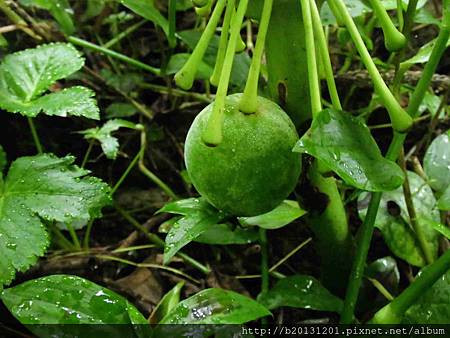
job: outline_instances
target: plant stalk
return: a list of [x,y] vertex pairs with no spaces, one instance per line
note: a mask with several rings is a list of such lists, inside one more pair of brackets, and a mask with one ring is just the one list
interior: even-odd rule
[[27,117],[27,119],[32,136],[33,140],[37,150],[38,154],[42,154],[43,152],[43,148],[39,137],[33,120],[31,117]]

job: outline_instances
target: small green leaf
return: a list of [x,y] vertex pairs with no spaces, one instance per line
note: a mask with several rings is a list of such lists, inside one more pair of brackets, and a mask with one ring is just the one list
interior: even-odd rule
[[[146,319],[124,298],[112,291],[80,277],[68,275],[51,275],[23,283],[17,286],[4,290],[1,295],[2,301],[15,317],[23,324],[127,324],[136,323],[143,324],[147,323]],[[69,326],[59,326],[59,330],[67,330],[71,337],[75,337],[70,330],[74,329],[75,325]],[[129,331],[134,330],[130,324],[122,326]],[[89,330],[95,330],[95,325],[89,325]]]
[[116,131],[120,128],[138,129],[138,130],[142,129],[142,126],[125,120],[117,119],[113,119],[108,121],[101,127],[91,128],[79,133],[84,134],[84,138],[88,140],[94,139],[100,142],[103,151],[108,159],[116,159],[119,148],[119,143],[117,138],[111,135],[112,132]]
[[164,256],[164,264],[167,264],[172,257],[183,247],[195,239],[203,233],[210,227],[216,224],[222,220],[224,215],[212,207],[208,210],[198,211],[187,215],[176,221],[170,229],[165,239]]
[[400,281],[400,274],[398,268],[397,263],[393,257],[387,256],[376,260],[368,265],[365,271],[365,275],[370,278],[373,278],[380,282],[390,293],[396,294],[398,290],[398,286]]
[[0,290],[3,284],[9,284],[14,277],[16,270],[24,271],[31,265],[35,263],[38,257],[43,255],[48,244],[48,237],[41,219],[51,221],[69,223],[75,220],[95,218],[101,216],[101,208],[110,203],[109,187],[98,179],[93,177],[85,177],[89,172],[73,165],[74,157],[58,158],[48,153],[31,157],[22,157],[13,162],[0,192],[0,257]]
[[83,87],[75,87],[42,96],[56,81],[65,78],[80,69],[84,65],[84,60],[79,53],[71,44],[59,43],[53,43],[7,55],[0,65],[0,108],[14,113],[19,112],[24,115],[33,117],[42,111],[46,114],[64,116],[68,114],[98,119],[98,109],[94,100],[92,91]]
[[450,322],[450,270],[440,278],[429,290],[425,291],[421,297],[407,310],[403,319],[402,323],[407,324],[441,324]]
[[271,211],[267,213],[261,215],[250,217],[238,217],[239,222],[244,226],[258,226],[262,228],[269,229],[277,229],[289,224],[306,213],[299,205],[297,201],[285,200],[277,207]]
[[131,10],[135,13],[148,20],[151,21],[162,28],[165,34],[168,35],[169,27],[169,23],[167,19],[163,16],[155,6],[153,0],[149,0],[145,1],[141,0],[119,0],[121,4],[125,6]]
[[[425,261],[420,247],[409,223],[409,216],[406,205],[402,188],[401,187],[396,190],[384,193],[382,197],[375,222],[375,226],[382,232],[385,242],[394,254],[415,266],[421,267],[425,265]],[[439,212],[436,208],[436,201],[431,189],[423,179],[413,172],[408,172],[408,175],[412,197],[419,224],[426,239],[427,244],[434,257],[437,257],[438,245],[438,234],[426,220],[430,219],[436,222],[440,220]],[[370,196],[368,193],[362,193],[358,201],[359,215],[364,220]]]
[[425,219],[424,221],[429,223],[434,229],[440,233],[449,240],[450,240],[450,228],[446,225],[443,224],[439,222],[435,222],[435,221],[429,219]]
[[450,138],[448,132],[443,134],[442,134],[435,138],[430,145],[427,150],[424,157],[424,171],[429,179],[429,183],[432,188],[437,191],[442,192],[450,185]]
[[437,204],[438,209],[448,211],[450,210],[450,184],[444,191],[440,197]]
[[138,111],[134,105],[127,103],[113,103],[107,107],[105,111],[106,111],[106,118],[110,119],[115,118],[121,118],[134,116]]
[[258,241],[259,234],[256,228],[245,228],[237,227],[233,229],[227,224],[214,224],[208,228],[208,229],[195,239],[195,243],[196,242],[207,244],[220,245],[243,244],[247,244]]
[[164,296],[154,309],[148,321],[152,324],[158,324],[161,319],[167,315],[177,306],[180,301],[180,296],[181,290],[184,285],[184,281],[180,281],[168,292]]
[[343,305],[342,300],[333,295],[326,289],[313,277],[304,275],[295,275],[290,277],[284,278],[278,281],[274,287],[266,293],[259,296],[258,301],[270,310],[282,307],[289,307],[309,309],[321,311],[340,312]]
[[[400,64],[401,70],[405,70],[409,69],[412,65],[417,64],[424,63],[428,62],[435,43],[436,39],[434,39],[429,42],[421,47],[417,53],[417,54],[412,57],[411,58],[404,61]],[[450,39],[449,39],[446,45],[446,47],[450,47]]]
[[206,200],[200,197],[201,198],[190,198],[176,201],[165,204],[157,213],[167,213],[183,215],[185,216],[192,213],[203,210],[207,211],[211,209],[212,207]]
[[293,151],[309,154],[320,160],[329,168],[335,172],[347,183],[362,190],[373,191],[390,191],[400,186],[404,179],[403,171],[395,163],[384,158],[368,128],[360,119],[352,117],[349,113],[327,109],[320,112],[314,120],[310,129],[298,142]]
[[[184,65],[187,61],[191,54],[185,53],[178,53],[180,54],[175,54],[171,57],[167,66],[166,73],[168,75],[174,74],[178,72]],[[209,80],[213,72],[213,67],[202,61],[198,64],[198,70],[196,75],[196,79],[205,80]]]
[[215,288],[211,288],[202,291],[181,302],[165,317],[161,320],[160,324],[242,324],[271,314],[269,311],[259,303],[252,299],[232,291]]

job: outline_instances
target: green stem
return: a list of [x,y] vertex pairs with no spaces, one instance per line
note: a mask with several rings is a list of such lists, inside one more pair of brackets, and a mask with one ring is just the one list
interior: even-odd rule
[[408,308],[416,302],[419,297],[423,295],[425,291],[429,289],[438,279],[450,269],[450,250],[447,250],[444,254],[431,265],[429,265],[426,269],[422,270],[419,276],[398,296],[390,303],[377,312],[371,321],[374,324],[399,324]]
[[219,83],[223,66],[224,61],[227,47],[229,32],[230,23],[235,11],[235,0],[229,0],[226,7],[219,44],[218,51],[217,55],[214,69],[210,79],[211,84],[217,87]]
[[81,168],[84,168],[87,163],[89,158],[94,145],[94,141],[90,141],[86,152],[81,165]]
[[318,77],[314,34],[313,30],[312,17],[312,13],[310,7],[310,0],[300,0],[301,7],[302,9],[303,21],[305,32],[306,49],[307,59],[308,79],[310,94],[312,112],[313,120],[317,115],[322,109],[321,100],[321,94],[320,85]]
[[61,231],[53,222],[49,222],[48,224],[51,231],[55,237],[54,238],[54,239],[60,247],[68,251],[75,251],[75,247],[73,243],[72,243],[65,237]]
[[[266,294],[269,290],[269,275],[268,252],[268,246],[267,233],[266,229],[259,228],[259,232],[261,251],[261,294]],[[267,318],[262,318],[262,324],[265,325],[267,324]]]
[[[165,242],[155,234],[151,233],[137,221],[127,212],[119,206],[115,205],[116,210],[131,224],[137,229],[146,235],[147,238],[154,244],[161,248],[164,248]],[[209,268],[197,261],[193,258],[180,251],[176,254],[186,262],[206,275],[210,273],[211,271]]]
[[156,75],[161,75],[161,69],[153,67],[122,54],[101,46],[92,43],[74,36],[67,37],[67,41],[75,45],[96,51],[103,54],[119,60],[141,69],[149,72]]
[[270,20],[273,4],[273,0],[265,0],[261,16],[257,38],[256,44],[245,88],[239,106],[241,111],[247,114],[255,113],[258,106],[257,102],[258,92],[258,83],[262,58],[264,49],[265,42]]
[[168,37],[169,47],[171,48],[175,48],[176,44],[176,35],[175,37],[176,29],[176,8],[177,0],[169,0],[168,9],[169,29]]
[[397,51],[403,48],[406,44],[406,39],[404,35],[400,32],[397,29],[391,20],[385,8],[380,0],[370,0],[371,6],[382,28],[384,35],[386,49],[391,52]]
[[198,67],[202,60],[206,51],[210,41],[214,34],[219,21],[226,4],[226,0],[219,0],[217,3],[205,29],[192,53],[187,61],[184,65],[176,74],[174,78],[177,86],[185,90],[187,90],[191,88],[193,84]]
[[330,96],[333,106],[337,110],[342,110],[342,108],[337,90],[333,72],[332,66],[328,49],[327,41],[323,30],[319,12],[314,0],[310,0],[311,13],[314,32],[314,36],[318,47],[322,62],[326,77],[327,84]]
[[79,241],[78,237],[71,223],[66,223],[66,226],[72,239],[74,246],[77,250],[81,250],[81,245]]
[[0,11],[2,11],[8,18],[8,19],[16,25],[24,32],[33,38],[37,40],[43,40],[41,39],[43,38],[38,35],[31,29],[27,27],[28,25],[26,21],[12,9],[11,9],[5,1],[6,0],[0,0]]
[[125,171],[119,179],[111,190],[111,195],[115,195],[114,194],[126,178],[130,172],[136,164],[141,157],[141,149],[136,155],[129,165],[126,169]]
[[103,45],[103,48],[109,49],[133,32],[139,28],[148,21],[146,20],[142,20],[129,27],[122,32],[116,35],[110,40]]
[[362,61],[367,69],[370,76],[373,82],[375,90],[382,100],[389,114],[394,129],[401,132],[408,130],[412,124],[412,119],[401,107],[385,83],[377,69],[352,18],[347,9],[343,0],[328,0],[329,2],[333,2],[336,6],[336,7],[340,12],[345,24],[360,55]]
[[88,248],[89,250],[89,245],[92,228],[94,221],[94,220],[95,219],[91,218],[88,223],[86,229],[85,234],[83,240],[83,248],[87,250]]
[[29,126],[33,139],[35,145],[38,153],[41,154],[43,153],[43,148],[41,143],[36,129],[34,123],[33,119],[31,117],[27,117],[27,119]]
[[[360,287],[372,235],[374,224],[381,199],[382,193],[378,192],[372,194],[371,200],[368,207],[368,211],[361,227],[361,234],[353,264],[351,275],[348,284],[347,292],[341,317],[341,323],[347,324],[352,322],[354,310]],[[445,46],[450,36],[450,11],[448,11],[443,20],[440,32],[432,51],[429,61],[425,66],[422,76],[414,91],[413,95],[407,110],[410,116],[415,117],[419,114],[418,108],[428,86],[439,62],[445,50]],[[387,159],[394,161],[396,160],[402,148],[407,134],[395,132],[394,137],[390,145],[386,155]]]
[[213,104],[213,108],[203,135],[203,141],[209,145],[216,146],[221,143],[223,135],[222,134],[223,115],[225,104],[225,100],[227,95],[229,83],[237,42],[247,6],[249,0],[241,0],[236,13],[233,17],[231,25],[230,37],[225,57],[215,101]]

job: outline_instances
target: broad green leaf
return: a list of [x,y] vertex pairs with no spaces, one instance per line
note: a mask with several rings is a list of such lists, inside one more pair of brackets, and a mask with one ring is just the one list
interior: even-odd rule
[[450,138],[448,132],[440,135],[434,139],[428,148],[424,157],[424,170],[429,180],[430,187],[439,192],[443,192],[450,184]]
[[437,207],[441,210],[449,211],[450,209],[450,184],[444,191],[440,197],[438,201]]
[[[135,337],[133,325],[117,325],[121,324],[143,324],[148,323],[141,313],[124,298],[112,291],[80,277],[68,275],[52,275],[26,282],[15,287],[4,290],[1,295],[2,301],[15,317],[40,337],[102,337],[119,337],[116,333],[120,333],[122,337]],[[118,324],[113,326],[109,325],[60,325],[63,324]],[[35,325],[37,324],[59,324],[57,325]]]
[[195,243],[196,242],[207,244],[220,245],[243,244],[247,244],[258,241],[259,234],[256,228],[245,228],[237,227],[233,230],[230,225],[226,224],[215,224],[207,228],[208,229],[195,239]]
[[[166,73],[168,75],[174,74],[178,72],[182,68],[189,58],[190,54],[186,53],[178,53],[180,54],[175,54],[171,57],[167,66]],[[198,71],[196,75],[196,79],[205,80],[209,80],[213,72],[213,67],[202,61],[198,64]]]
[[258,226],[262,228],[269,229],[277,229],[289,224],[306,213],[299,205],[297,201],[285,200],[277,207],[271,211],[267,213],[261,215],[250,217],[238,217],[239,222],[244,226]]
[[83,87],[75,87],[42,96],[55,82],[72,74],[83,66],[84,60],[79,53],[71,44],[59,43],[53,43],[7,55],[0,65],[0,107],[10,112],[18,112],[27,116],[33,117],[42,111],[46,114],[64,116],[68,114],[84,116],[99,119],[98,110],[94,101],[92,91]]
[[163,16],[155,6],[153,0],[119,0],[121,4],[125,6],[131,10],[135,13],[148,20],[151,21],[162,28],[166,35],[168,35],[169,28],[169,24],[167,19]]
[[117,119],[107,121],[102,127],[91,128],[79,133],[84,134],[84,138],[88,140],[96,140],[100,142],[103,151],[108,159],[116,159],[119,148],[119,143],[116,137],[112,136],[112,132],[116,131],[120,128],[125,128],[141,130],[144,127],[142,125],[133,123],[125,120]]
[[258,301],[270,310],[282,307],[288,307],[301,308],[321,311],[340,312],[343,305],[342,300],[333,295],[326,289],[313,277],[304,275],[295,275],[290,277],[284,278],[278,281],[273,288],[266,293],[259,296]]
[[[404,61],[400,64],[401,70],[405,71],[413,65],[416,64],[429,62],[428,61],[431,55],[432,50],[434,46],[436,39],[434,39],[429,42],[421,47],[417,53],[417,54],[412,57],[411,58]],[[450,45],[450,39],[449,39],[446,45],[448,48]]]
[[106,118],[110,119],[115,118],[121,118],[134,116],[138,111],[134,105],[127,103],[113,103],[107,107],[105,111],[106,111]]
[[[393,191],[383,193],[380,205],[375,222],[375,226],[379,229],[383,235],[385,241],[392,253],[415,266],[422,267],[425,263],[420,246],[416,240],[413,231],[409,222],[409,217],[404,197],[403,190],[401,187]],[[430,219],[436,222],[440,221],[439,211],[436,208],[436,200],[430,187],[423,179],[413,172],[408,172],[408,175],[413,202],[418,219],[418,223],[421,228],[427,243],[434,257],[437,257],[438,245],[438,234],[426,220]],[[359,215],[364,220],[370,196],[368,193],[362,193],[358,201]]]
[[68,1],[69,0],[20,0],[20,3],[26,6],[34,6],[49,11],[58,23],[65,34],[69,35],[75,33],[75,28],[72,17],[73,17],[73,11]]
[[242,324],[271,314],[267,309],[252,299],[232,291],[215,288],[211,288],[202,291],[182,301],[165,317],[161,320],[160,324]]
[[73,165],[74,157],[68,156],[61,159],[48,153],[31,157],[22,157],[13,162],[0,190],[0,257],[0,289],[3,284],[9,284],[14,277],[16,271],[24,271],[31,265],[35,263],[38,257],[43,255],[49,241],[42,220],[67,223],[80,219],[88,219],[100,216],[102,207],[110,203],[109,187],[99,179],[92,177],[85,177],[89,172]]
[[[236,87],[237,91],[241,90],[242,91],[245,86],[247,76],[251,61],[249,55],[246,53],[240,53],[235,55],[230,81],[231,84]],[[212,68],[214,68],[220,39],[218,35],[214,35],[207,49],[204,57],[203,62],[208,65]],[[179,32],[179,37],[190,49],[194,49],[202,33],[196,30],[188,30],[186,31]]]
[[0,144],[0,176],[2,176],[3,171],[5,168],[7,164],[7,155],[2,146]]
[[148,321],[152,324],[158,324],[161,319],[167,315],[177,306],[180,301],[180,296],[181,290],[184,285],[184,281],[180,281],[168,292],[164,296],[154,309]]
[[440,278],[429,290],[425,291],[419,299],[407,310],[403,319],[402,323],[407,324],[446,324],[450,322],[450,270]]
[[212,207],[208,210],[198,211],[187,215],[176,221],[170,229],[165,239],[164,256],[164,264],[167,264],[172,257],[183,247],[206,231],[210,227],[216,224],[222,220],[224,215]]
[[321,161],[329,168],[340,176],[346,183],[362,190],[373,191],[390,191],[400,186],[404,179],[403,171],[395,163],[384,158],[381,153],[367,126],[358,118],[353,117],[348,113],[327,109],[320,112],[314,120],[310,129],[297,143],[293,151],[310,154]]

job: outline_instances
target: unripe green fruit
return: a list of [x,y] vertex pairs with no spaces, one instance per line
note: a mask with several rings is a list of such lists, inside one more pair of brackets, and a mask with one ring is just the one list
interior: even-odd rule
[[185,145],[185,160],[187,169],[193,184],[199,193],[217,208],[235,216],[253,216],[265,213],[275,208],[291,193],[296,186],[301,169],[301,163],[299,155],[291,151],[298,139],[298,135],[292,122],[286,113],[276,103],[258,96],[258,110],[252,114],[243,114],[238,108],[242,94],[233,94],[226,97],[223,121],[223,140],[219,145],[214,147],[206,145],[201,138],[205,129],[214,104],[207,106],[195,119],[188,133]]

